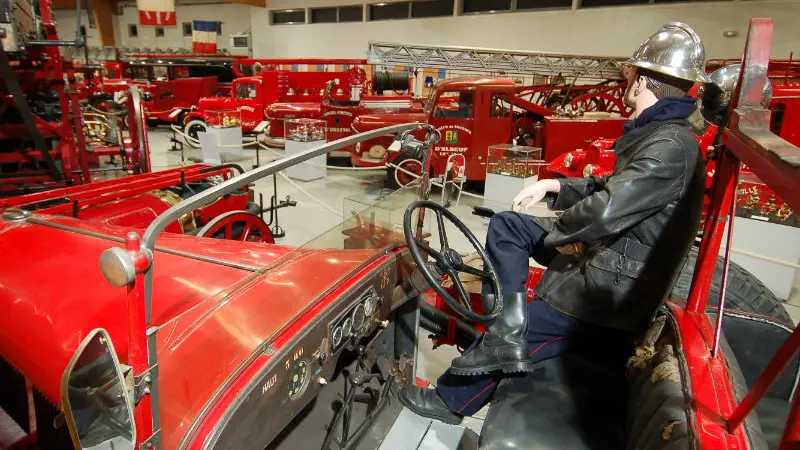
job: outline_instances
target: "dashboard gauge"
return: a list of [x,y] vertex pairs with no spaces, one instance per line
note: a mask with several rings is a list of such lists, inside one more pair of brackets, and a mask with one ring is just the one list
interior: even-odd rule
[[367,316],[371,316],[374,313],[375,309],[375,298],[376,297],[370,296],[364,301],[363,305],[364,311]]
[[343,334],[347,337],[349,337],[352,333],[353,328],[353,324],[351,318],[348,317],[344,322],[343,321],[342,328]]
[[307,384],[309,372],[308,363],[304,360],[299,360],[292,370],[289,376],[288,393],[289,398],[294,398],[300,395],[304,390]]
[[361,329],[365,324],[367,315],[366,315],[364,306],[362,304],[358,304],[355,309],[352,316],[352,323],[353,329],[357,331]]
[[331,340],[333,348],[338,348],[341,343],[343,338],[343,334],[342,327],[336,327],[333,331],[332,333]]

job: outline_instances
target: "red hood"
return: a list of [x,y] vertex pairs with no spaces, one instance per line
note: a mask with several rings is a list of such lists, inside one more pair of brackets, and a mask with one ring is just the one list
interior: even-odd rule
[[[152,325],[158,327],[157,338],[159,361],[160,409],[167,448],[175,447],[183,433],[218,387],[251,353],[339,280],[375,254],[372,250],[297,250],[285,246],[210,239],[165,233],[158,239],[157,246],[216,258],[258,268],[256,272],[174,255],[156,249],[154,266]],[[123,244],[97,237],[37,224],[23,223],[12,224],[0,221],[0,251],[4,255],[0,277],[0,355],[31,380],[32,384],[54,403],[59,404],[60,381],[68,361],[83,338],[94,328],[106,328],[122,362],[127,362],[127,342],[126,289],[113,287],[104,278],[98,266],[100,254],[108,248]],[[85,223],[69,218],[53,216],[37,216],[50,222],[109,236],[123,237],[127,229]]]
[[299,103],[274,103],[265,108],[265,113],[268,119],[298,118],[312,118],[320,117],[321,113],[321,103],[317,102],[303,102]]
[[366,114],[360,115],[353,120],[352,127],[356,132],[361,133],[396,124],[412,123],[416,122],[423,123],[427,121],[427,116],[423,111],[416,113],[403,113],[381,114]]

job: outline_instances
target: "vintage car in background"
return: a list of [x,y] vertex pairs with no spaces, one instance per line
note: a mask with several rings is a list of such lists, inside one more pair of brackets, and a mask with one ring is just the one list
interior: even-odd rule
[[[748,304],[731,310],[721,300],[744,288],[726,277],[727,255],[720,268],[717,256],[726,225],[734,216],[733,198],[740,160],[764,179],[779,181],[773,189],[795,208],[800,206],[800,150],[767,131],[768,112],[759,106],[760,89],[742,90],[720,151],[708,213],[686,296],[673,293],[645,333],[627,349],[628,362],[568,353],[536,364],[534,373],[501,380],[479,436],[464,426],[449,426],[413,415],[396,401],[396,387],[417,382],[418,348],[426,342],[421,326],[445,339],[451,334],[444,324],[453,324],[455,336],[474,337],[476,324],[488,323],[501,311],[480,311],[461,285],[461,272],[488,279],[497,291],[499,283],[478,239],[452,210],[429,200],[427,177],[390,195],[301,247],[205,238],[163,232],[182,217],[296,163],[379,136],[400,133],[403,151],[421,159],[426,175],[431,162],[431,148],[442,135],[426,124],[401,124],[338,140],[236,176],[184,199],[163,212],[143,230],[17,209],[4,210],[0,224],[0,247],[8,263],[0,275],[0,369],[5,388],[2,407],[29,433],[26,442],[41,448],[187,449],[464,449],[557,448],[738,449],[796,448],[800,445],[799,328]],[[745,68],[765,66],[759,56],[768,55],[771,21],[754,18],[746,49]],[[465,251],[478,253],[484,268],[467,267],[458,255]],[[742,86],[759,86],[759,70],[744,70]],[[433,305],[441,300],[459,315],[453,316]],[[412,137],[422,126],[428,131],[423,142]],[[442,287],[446,272],[455,289]]]

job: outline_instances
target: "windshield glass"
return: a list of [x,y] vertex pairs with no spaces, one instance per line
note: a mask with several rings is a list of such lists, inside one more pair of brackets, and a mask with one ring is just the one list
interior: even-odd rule
[[438,90],[439,82],[437,82],[430,90],[427,97],[424,109],[426,113],[430,113],[433,109],[435,101],[436,94]]

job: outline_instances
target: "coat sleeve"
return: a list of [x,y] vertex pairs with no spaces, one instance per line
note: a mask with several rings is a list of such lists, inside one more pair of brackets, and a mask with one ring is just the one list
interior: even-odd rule
[[558,180],[561,186],[560,192],[548,198],[548,208],[556,210],[564,210],[570,208],[578,202],[587,197],[604,188],[608,177],[605,176],[601,177],[567,178]]
[[602,188],[584,198],[562,213],[555,223],[554,228],[545,238],[545,245],[558,246],[580,241],[590,243],[621,233],[662,209],[679,196],[685,181],[686,151],[680,142],[669,140],[659,140],[651,143],[616,173],[607,179]]

